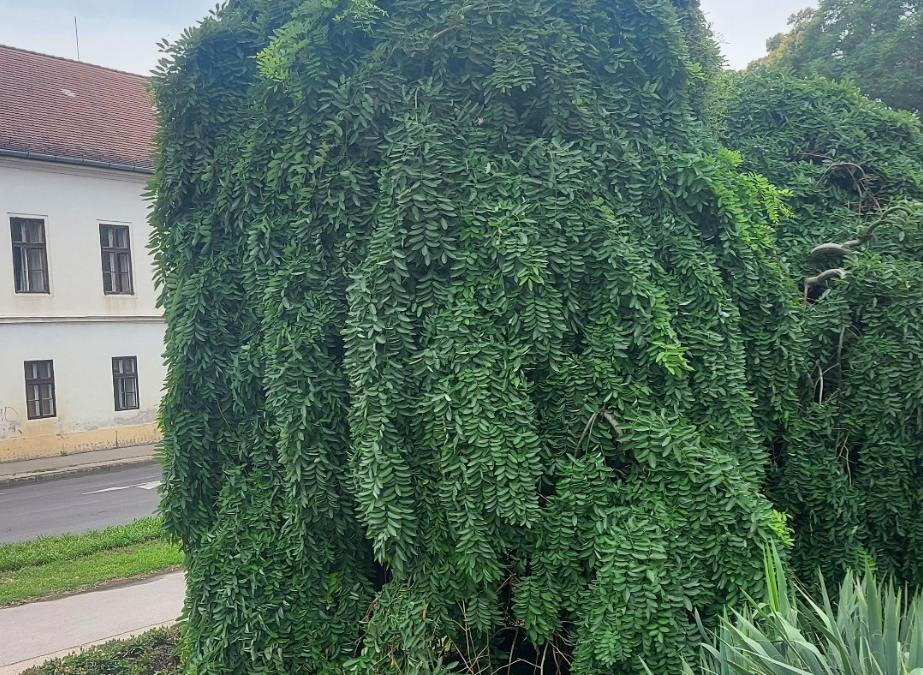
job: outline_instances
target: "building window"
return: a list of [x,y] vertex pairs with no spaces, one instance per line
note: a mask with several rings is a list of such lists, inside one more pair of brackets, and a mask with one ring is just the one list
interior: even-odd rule
[[116,411],[139,409],[139,394],[137,368],[137,357],[117,357],[112,359],[115,406]]
[[53,361],[33,361],[25,362],[25,374],[27,409],[27,415],[29,420],[51,418],[56,416],[55,386]]
[[44,221],[40,219],[22,218],[11,218],[11,229],[13,253],[13,262],[16,293],[49,293],[49,283]]
[[131,258],[129,235],[129,230],[128,226],[100,225],[100,238],[102,257],[102,267],[104,291],[107,294],[118,294],[129,295],[133,293]]

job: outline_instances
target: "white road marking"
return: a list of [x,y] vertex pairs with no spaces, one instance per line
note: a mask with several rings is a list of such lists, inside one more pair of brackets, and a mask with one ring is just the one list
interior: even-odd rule
[[154,490],[162,484],[160,480],[126,486],[116,487],[112,487],[89,492],[82,494],[87,495],[96,494],[119,491],[138,488],[145,490]]
[[161,484],[160,480],[150,482],[137,485],[138,488],[146,490],[154,490],[158,488]]

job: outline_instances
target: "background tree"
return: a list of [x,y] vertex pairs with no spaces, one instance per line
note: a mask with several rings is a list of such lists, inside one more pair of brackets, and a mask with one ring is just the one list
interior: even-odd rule
[[819,7],[803,10],[791,18],[792,29],[788,34],[778,35],[768,41],[769,55],[764,61],[768,65],[787,69],[801,76],[817,74],[836,80],[850,79],[855,82],[866,96],[880,100],[892,107],[919,112],[923,109],[923,4],[918,0],[821,0]]
[[[779,72],[754,70],[732,77],[723,142],[741,152],[745,167],[788,189],[791,214],[775,227],[780,254],[794,277],[802,280],[805,308],[800,337],[791,344],[806,344],[798,377],[788,383],[798,389],[796,408],[778,407],[777,427],[767,427],[767,439],[775,438],[768,491],[777,508],[791,515],[796,541],[792,559],[801,577],[810,584],[820,568],[829,580],[839,579],[850,565],[860,570],[868,559],[899,580],[917,586],[923,584],[923,561],[917,553],[923,546],[923,334],[923,154],[923,135],[918,118],[865,99],[853,86],[832,83],[819,77],[800,79]],[[828,282],[806,286],[804,281],[833,270]]]

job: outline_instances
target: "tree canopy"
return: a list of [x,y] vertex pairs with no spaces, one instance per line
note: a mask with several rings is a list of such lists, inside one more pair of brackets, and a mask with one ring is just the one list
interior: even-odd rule
[[[170,48],[155,83],[160,121],[152,242],[167,325],[168,383],[163,405],[166,526],[185,543],[188,583],[186,640],[192,673],[606,673],[673,673],[723,613],[761,591],[764,542],[793,543],[794,564],[835,569],[863,555],[919,583],[920,567],[908,553],[919,537],[919,481],[923,412],[920,265],[918,125],[844,87],[771,75],[741,78],[727,96],[724,146],[707,122],[719,58],[696,2],[676,0],[381,0],[233,0]],[[834,265],[811,259],[812,246],[850,244]],[[897,501],[865,514],[877,490]],[[762,86],[779,98],[753,100]]]
[[821,0],[818,7],[806,9],[791,17],[792,30],[788,33],[775,36],[767,42],[770,53],[765,62],[774,67],[782,67],[802,76],[817,74],[836,80],[848,79],[856,83],[865,95],[894,107],[918,112],[923,111],[923,3],[919,0]]

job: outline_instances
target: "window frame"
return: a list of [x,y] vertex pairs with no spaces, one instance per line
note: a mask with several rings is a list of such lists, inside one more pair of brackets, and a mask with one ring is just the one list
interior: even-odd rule
[[[24,369],[26,396],[27,420],[35,420],[53,419],[57,417],[56,386],[55,379],[54,362],[51,358],[42,360],[24,361]],[[41,366],[45,364],[49,366],[50,377],[46,378],[39,377],[31,380],[31,366]],[[51,412],[45,414],[41,387],[50,386],[51,398]],[[31,387],[38,387],[38,415],[33,415],[32,399],[30,397],[30,391]]]
[[[101,270],[104,294],[108,296],[135,296],[135,291],[133,271],[133,262],[131,246],[131,226],[123,223],[99,222],[99,227],[101,262]],[[103,241],[104,231],[108,229],[114,231],[125,230],[126,247],[120,247],[104,246]],[[105,267],[107,255],[111,255],[115,265],[115,269],[109,272],[115,283],[113,290],[107,290],[107,274]],[[128,260],[127,271],[129,290],[124,290],[122,283],[122,276],[127,272],[121,268],[120,259],[121,255],[126,255]]]
[[[140,410],[140,389],[137,356],[120,356],[116,357],[112,357],[112,370],[114,401],[114,408],[116,412],[136,410]],[[120,398],[119,383],[127,380],[133,380],[134,384],[135,406],[120,407]],[[130,361],[133,365],[133,371],[129,373],[117,371],[117,364],[124,361]]]
[[[47,219],[43,217],[22,215],[9,215],[10,235],[14,281],[14,293],[18,295],[51,295],[47,229]],[[36,250],[41,252],[42,266],[42,278],[44,290],[31,290],[31,276],[28,269],[29,257],[27,253],[25,276],[21,278],[26,282],[26,288],[20,288],[21,274],[17,274],[17,264],[22,264],[21,251],[27,251]],[[17,230],[24,223],[39,223],[41,234],[41,243],[34,243],[16,240]]]

